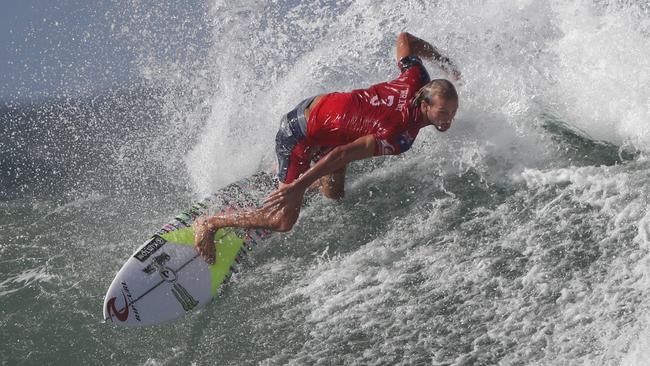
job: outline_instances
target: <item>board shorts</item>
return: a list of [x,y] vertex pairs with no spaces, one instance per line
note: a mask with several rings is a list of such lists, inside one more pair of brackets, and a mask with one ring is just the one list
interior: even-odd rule
[[278,133],[276,135],[276,153],[278,161],[278,178],[280,182],[288,184],[292,182],[309,169],[311,161],[312,155],[311,147],[306,143],[307,127],[307,121],[304,114],[305,110],[313,101],[316,97],[315,96],[306,99],[301,102],[291,111],[282,117]]

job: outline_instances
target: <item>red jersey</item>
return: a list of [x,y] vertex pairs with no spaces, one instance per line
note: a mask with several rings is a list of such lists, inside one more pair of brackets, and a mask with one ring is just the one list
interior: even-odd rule
[[364,136],[372,134],[376,137],[375,155],[383,155],[398,154],[409,149],[423,124],[419,106],[411,107],[411,102],[419,89],[431,80],[420,59],[414,56],[406,56],[399,63],[401,74],[394,80],[374,85],[366,89],[360,89],[345,93],[333,93],[325,95],[311,110],[307,126],[306,141],[308,145],[321,147],[326,150],[330,147],[344,145]]

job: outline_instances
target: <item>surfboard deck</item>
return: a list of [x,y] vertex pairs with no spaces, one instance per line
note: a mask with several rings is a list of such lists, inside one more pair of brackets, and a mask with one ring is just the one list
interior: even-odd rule
[[251,177],[229,185],[181,213],[155,233],[133,253],[117,273],[106,294],[103,310],[105,322],[126,326],[141,326],[158,324],[176,319],[191,311],[204,307],[218,295],[223,285],[227,282],[240,261],[256,245],[271,234],[269,230],[224,228],[217,231],[215,238],[216,262],[211,265],[207,264],[194,248],[194,231],[192,225],[195,219],[205,214],[214,214],[242,208],[258,206],[266,195],[276,187],[275,179],[270,173],[259,173]]

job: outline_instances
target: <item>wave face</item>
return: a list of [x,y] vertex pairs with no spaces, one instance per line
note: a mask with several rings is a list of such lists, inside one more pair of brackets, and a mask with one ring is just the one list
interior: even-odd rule
[[[650,166],[650,41],[650,9],[645,2],[533,1],[450,2],[322,1],[307,3],[288,1],[219,1],[156,6],[125,0],[104,16],[112,32],[134,52],[137,81],[102,96],[55,100],[36,106],[12,104],[2,110],[0,166],[8,173],[0,177],[0,256],[1,360],[9,364],[218,364],[240,364],[644,365],[649,356]],[[337,204],[318,197],[303,211],[294,231],[270,238],[214,304],[179,321],[151,328],[126,331],[100,323],[104,291],[128,254],[171,217],[205,194],[274,164],[274,136],[281,116],[307,96],[364,87],[395,77],[394,43],[397,33],[406,30],[432,43],[457,62],[464,76],[458,87],[461,108],[450,131],[423,130],[411,149],[402,156],[367,160],[350,166],[345,200]],[[427,64],[431,77],[445,77],[435,66]]]

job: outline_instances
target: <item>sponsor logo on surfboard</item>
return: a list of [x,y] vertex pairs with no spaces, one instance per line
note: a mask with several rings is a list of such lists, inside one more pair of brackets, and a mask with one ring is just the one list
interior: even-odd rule
[[145,261],[155,252],[163,246],[167,242],[159,236],[154,235],[141,250],[140,250],[133,256],[141,262]]
[[173,284],[172,292],[181,305],[185,311],[189,311],[198,305],[198,301],[193,298],[186,289],[177,283]]
[[155,256],[151,263],[142,270],[147,274],[152,274],[158,270],[159,268],[164,267],[165,262],[169,261],[172,258],[165,252],[163,252],[159,255]]
[[156,270],[156,268],[152,265],[154,264],[151,264],[143,268],[143,273],[144,272],[149,275],[153,274]]
[[181,285],[177,281],[177,275],[174,270],[166,266],[166,264],[171,258],[167,253],[163,252],[156,256],[155,256],[151,264],[142,270],[149,274],[157,270],[161,278],[165,281],[172,284],[172,293],[185,311],[189,311],[196,307],[199,302],[191,296],[191,294]]
[[159,273],[163,280],[167,282],[173,283],[176,282],[177,278],[175,271],[174,271],[167,267],[166,267],[159,269]]
[[116,307],[116,296],[109,299],[106,305],[107,307],[107,312],[111,321],[114,317],[123,322],[128,319],[129,312],[129,308],[127,305],[127,300],[126,296],[122,291],[122,295],[124,300],[124,306],[119,311]]
[[134,300],[133,298],[126,282],[122,281],[121,284],[122,286],[123,294],[126,293],[126,296],[128,300],[127,308],[130,306],[133,311],[133,314],[136,319],[136,320],[141,321],[138,310],[137,309],[133,304]]
[[123,322],[129,319],[129,306],[133,311],[133,315],[137,321],[141,321],[138,310],[133,304],[134,300],[126,282],[122,281],[121,283],[122,287],[122,291],[121,291],[124,302],[124,305],[118,309],[116,305],[117,297],[113,297],[107,301],[107,312],[112,322],[113,317]]

